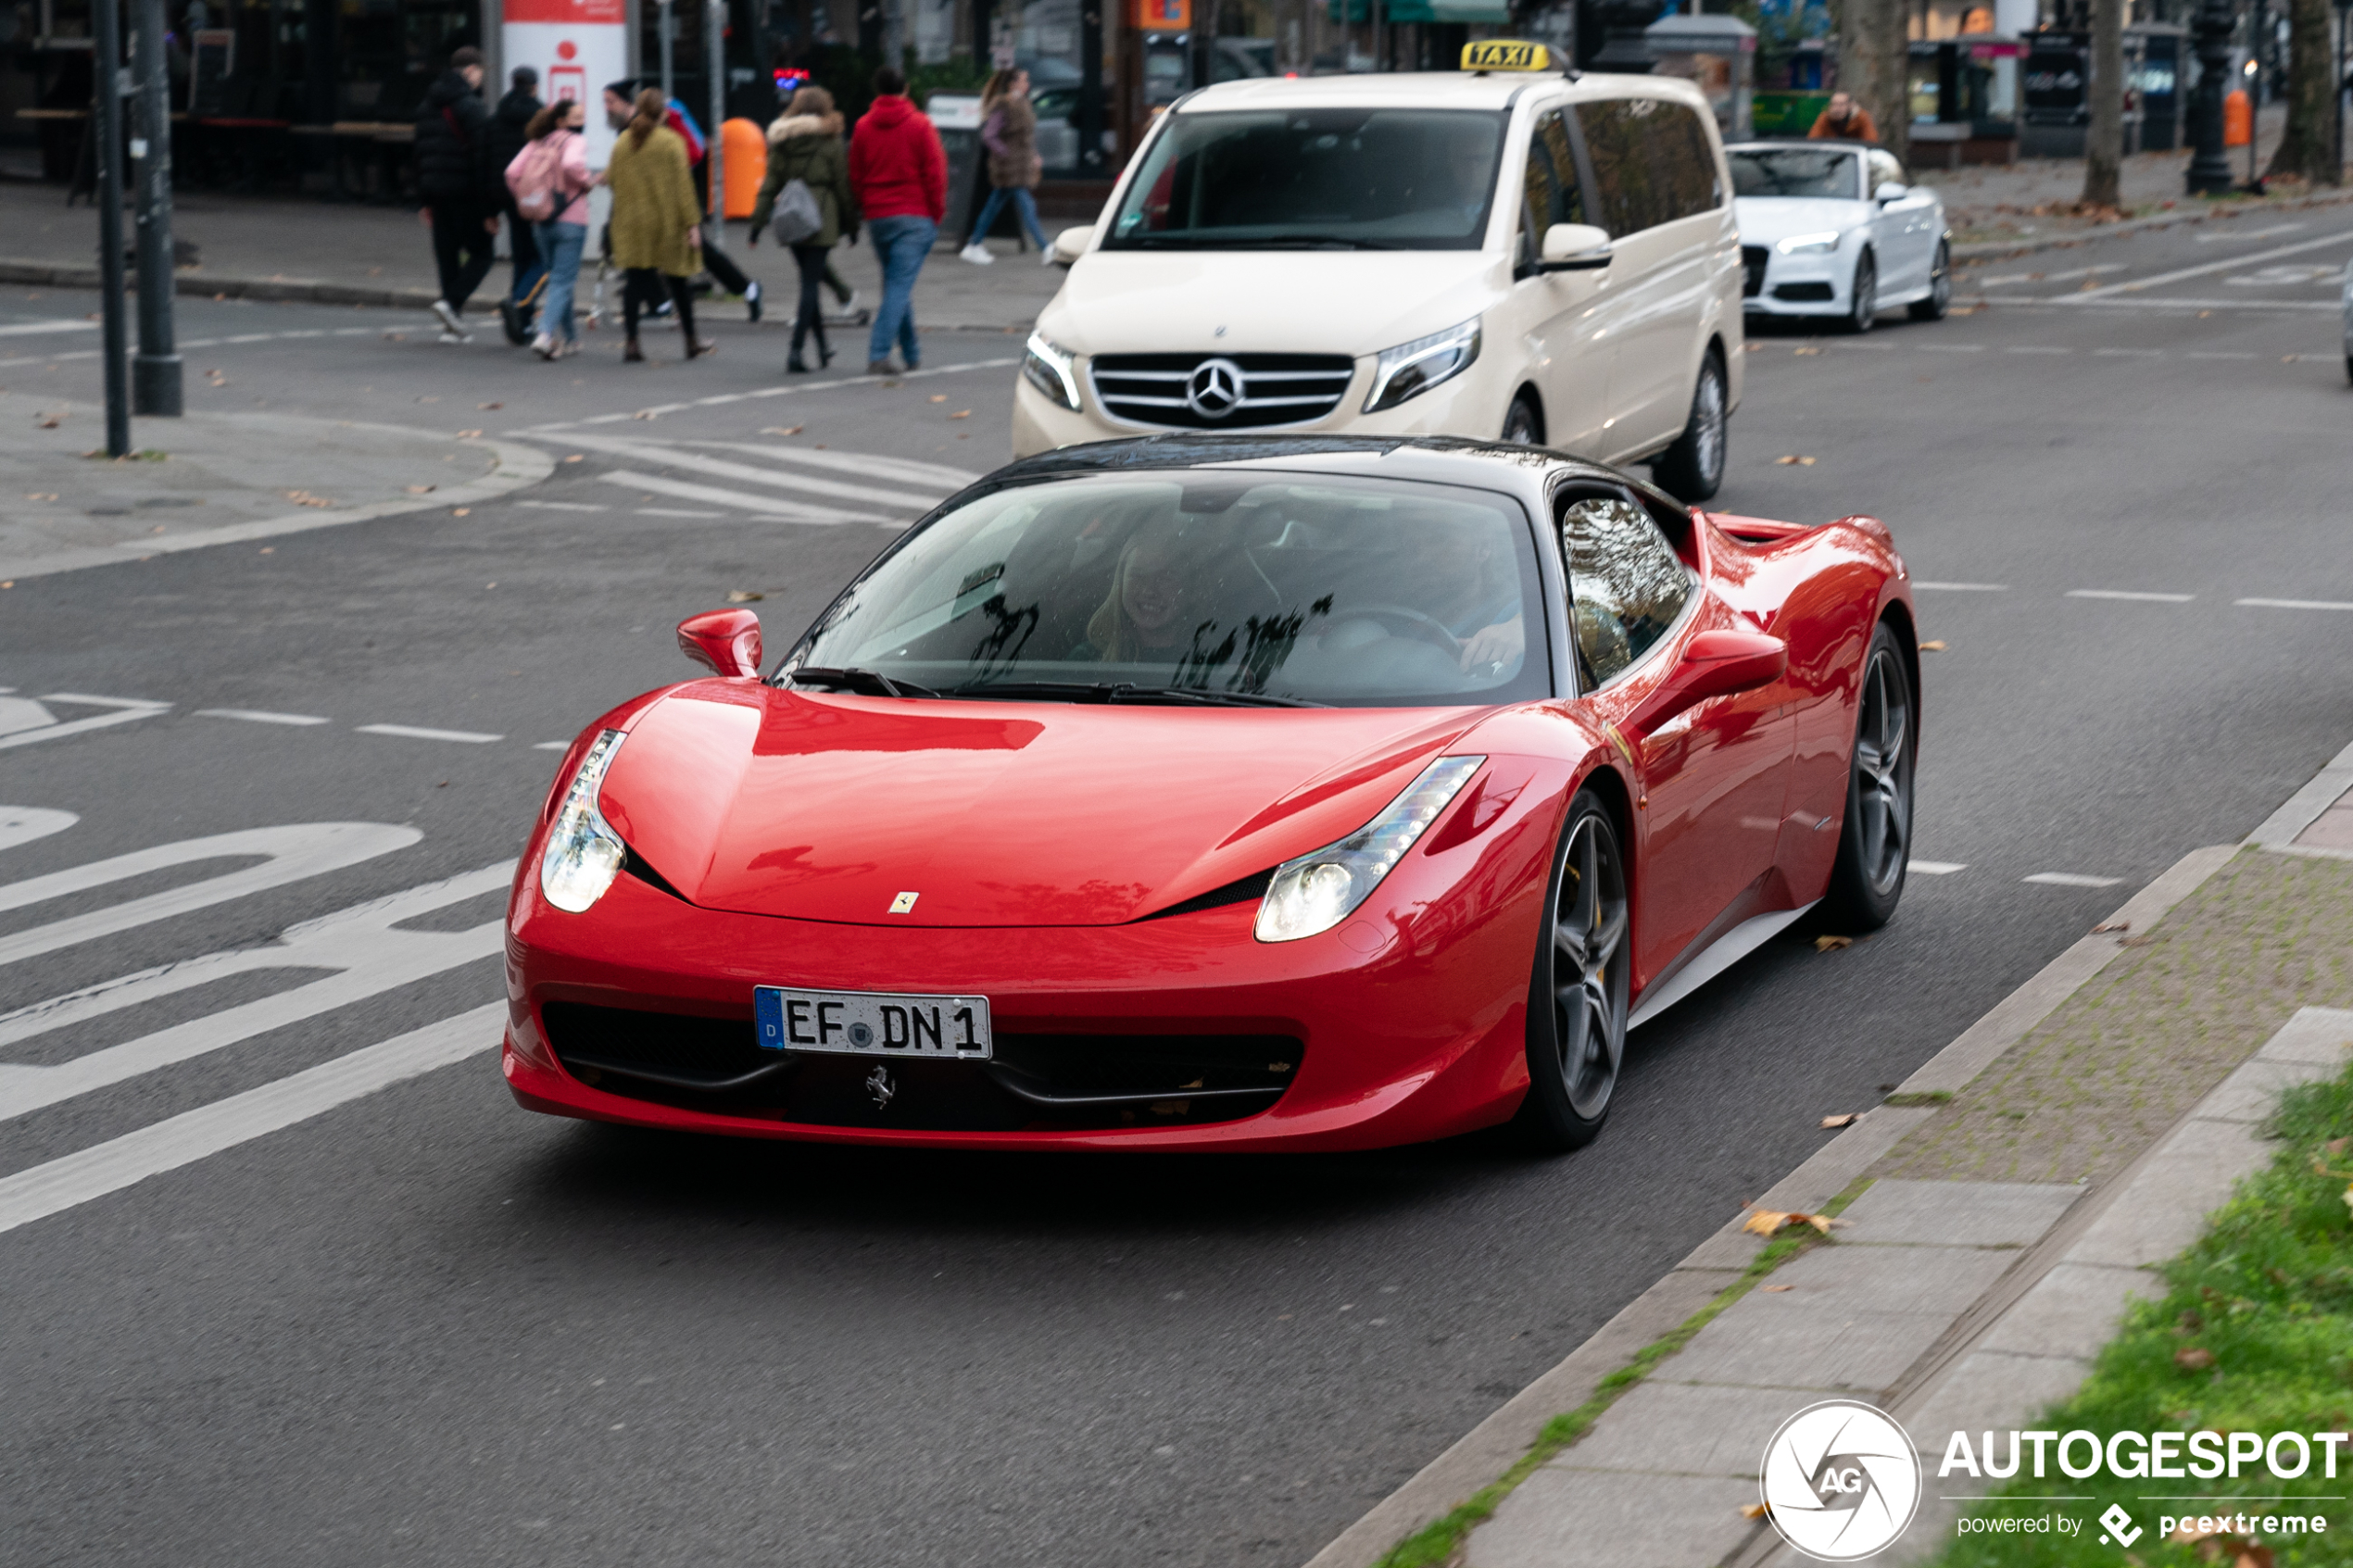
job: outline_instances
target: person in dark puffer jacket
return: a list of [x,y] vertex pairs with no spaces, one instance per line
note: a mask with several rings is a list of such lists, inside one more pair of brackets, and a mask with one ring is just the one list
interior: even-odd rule
[[490,169],[491,114],[477,93],[484,73],[480,51],[468,45],[452,52],[449,68],[427,93],[416,120],[414,157],[418,185],[431,228],[443,296],[432,307],[442,326],[443,343],[470,342],[461,316],[466,302],[492,268],[499,207],[493,192],[503,187],[503,170]]
[[510,72],[510,91],[500,100],[493,115],[488,138],[490,172],[497,179],[496,195],[507,221],[511,257],[511,282],[508,296],[510,307],[527,324],[529,315],[521,308],[547,268],[535,242],[535,223],[522,216],[504,180],[504,171],[530,140],[527,128],[544,106],[535,94],[539,77],[533,68],[523,65]]

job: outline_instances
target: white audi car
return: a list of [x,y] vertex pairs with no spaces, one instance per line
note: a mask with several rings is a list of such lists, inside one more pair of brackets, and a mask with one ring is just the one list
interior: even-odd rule
[[1941,197],[1933,190],[1913,184],[1894,156],[1877,145],[1832,141],[1742,143],[1727,146],[1744,267],[1743,308],[1749,319],[1781,317],[1837,319],[1851,332],[1869,332],[1880,312],[1903,305],[1918,321],[1944,317],[1951,299],[1950,235]]

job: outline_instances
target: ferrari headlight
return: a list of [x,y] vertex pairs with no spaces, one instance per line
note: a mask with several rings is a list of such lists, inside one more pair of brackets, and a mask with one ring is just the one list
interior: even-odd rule
[[1342,840],[1277,868],[1254,923],[1256,938],[1264,943],[1294,940],[1327,932],[1357,909],[1485,761],[1485,756],[1442,757],[1429,765],[1400,797],[1363,829]]
[[1776,243],[1775,249],[1783,256],[1828,254],[1837,251],[1843,236],[1838,231],[1785,237]]
[[1463,371],[1477,358],[1481,344],[1481,324],[1476,317],[1453,328],[1384,350],[1378,355],[1371,387],[1364,410],[1369,414],[1402,404]]
[[602,817],[597,802],[602,777],[626,734],[605,729],[588,749],[563,797],[551,829],[540,869],[542,895],[556,908],[570,912],[585,912],[602,896],[621,871],[627,853],[626,846]]
[[1027,341],[1022,374],[1036,388],[1059,406],[1076,411],[1081,407],[1075,372],[1076,357],[1038,332],[1033,332]]

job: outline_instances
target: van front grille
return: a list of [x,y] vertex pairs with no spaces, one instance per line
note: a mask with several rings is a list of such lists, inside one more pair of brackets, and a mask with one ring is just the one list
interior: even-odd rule
[[1296,354],[1116,354],[1094,356],[1088,368],[1098,402],[1114,418],[1139,424],[1198,430],[1237,430],[1309,423],[1330,416],[1346,393],[1355,367],[1347,356]]

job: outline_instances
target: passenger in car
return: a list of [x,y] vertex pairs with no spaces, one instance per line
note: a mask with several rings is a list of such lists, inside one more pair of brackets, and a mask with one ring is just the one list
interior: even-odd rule
[[1129,539],[1114,571],[1110,592],[1087,625],[1087,652],[1074,650],[1073,658],[1092,658],[1105,663],[1174,662],[1190,651],[1215,584],[1223,579],[1218,565],[1225,556],[1223,530],[1193,533],[1149,529]]

